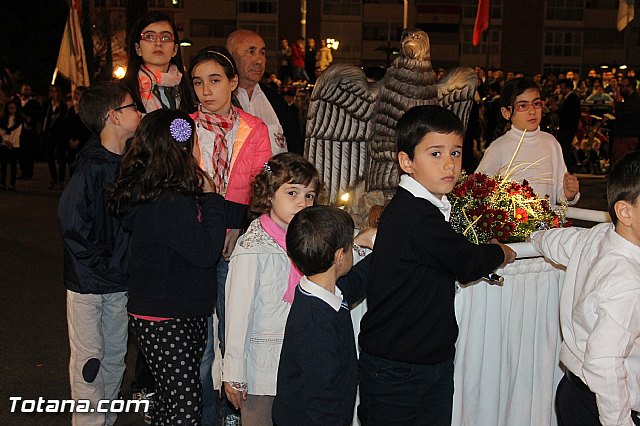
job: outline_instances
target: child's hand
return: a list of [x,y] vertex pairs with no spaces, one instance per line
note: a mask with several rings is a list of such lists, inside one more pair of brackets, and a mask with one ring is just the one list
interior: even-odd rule
[[230,260],[230,257],[235,247],[237,241],[240,235],[241,229],[230,229],[227,233],[225,239],[222,255],[225,260],[228,261]]
[[493,244],[496,244],[500,246],[500,247],[503,251],[504,256],[504,260],[502,264],[500,267],[504,266],[515,261],[517,256],[517,253],[508,246],[504,244],[500,243],[495,239],[491,239],[489,242]]
[[214,184],[212,179],[205,173],[203,176],[203,181],[204,179],[203,186],[203,192],[206,193],[215,192],[215,184]]
[[572,201],[575,197],[579,191],[579,183],[577,177],[567,172],[565,172],[563,179],[563,184],[564,192],[565,196],[568,201]]
[[354,244],[364,248],[373,249],[374,245],[375,237],[377,233],[377,228],[371,227],[369,228],[365,228],[361,229],[357,236],[356,236],[354,240]]
[[247,399],[247,391],[245,390],[243,391],[235,390],[229,382],[224,382],[224,388],[227,398],[232,405],[236,410],[240,410],[242,407],[242,402]]

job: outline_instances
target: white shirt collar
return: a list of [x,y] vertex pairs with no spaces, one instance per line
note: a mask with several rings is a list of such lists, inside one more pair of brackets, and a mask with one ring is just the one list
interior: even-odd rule
[[336,285],[334,294],[328,291],[319,285],[311,281],[304,275],[301,279],[299,284],[303,292],[310,296],[312,296],[320,299],[332,307],[337,313],[340,309],[343,301],[343,296],[339,288]]
[[406,174],[403,174],[400,179],[399,186],[410,192],[414,197],[422,198],[428,201],[438,208],[447,222],[449,221],[451,212],[451,205],[445,194],[440,200],[427,189],[412,177]]

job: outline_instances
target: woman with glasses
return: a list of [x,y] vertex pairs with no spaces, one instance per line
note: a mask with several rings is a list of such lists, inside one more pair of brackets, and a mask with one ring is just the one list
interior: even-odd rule
[[180,49],[177,27],[168,16],[158,12],[149,12],[139,19],[132,29],[128,44],[129,61],[126,74],[122,82],[129,88],[138,107],[141,112],[147,113],[160,109],[177,109],[187,112],[193,112],[194,108],[193,93],[187,80],[183,75],[184,66]]
[[476,172],[490,175],[497,174],[519,182],[526,179],[540,198],[549,195],[549,201],[552,206],[558,204],[562,198],[570,205],[575,204],[579,198],[579,184],[577,178],[567,172],[560,145],[554,136],[540,130],[544,102],[541,98],[539,86],[530,78],[520,77],[508,81],[500,91],[501,115],[511,124],[511,129],[493,142],[485,152]]

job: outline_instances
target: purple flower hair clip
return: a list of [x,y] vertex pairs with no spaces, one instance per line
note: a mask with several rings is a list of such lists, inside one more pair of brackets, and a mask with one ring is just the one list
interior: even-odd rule
[[179,118],[175,118],[171,123],[169,127],[170,133],[175,140],[180,143],[184,143],[188,141],[192,134],[192,129],[189,123],[185,119]]
[[272,171],[270,166],[268,162],[265,162],[263,166],[264,171],[268,173],[271,173]]

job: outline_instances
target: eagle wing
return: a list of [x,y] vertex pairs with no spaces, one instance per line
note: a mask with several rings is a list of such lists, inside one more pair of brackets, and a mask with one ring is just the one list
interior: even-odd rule
[[319,77],[311,96],[306,127],[305,156],[318,169],[328,191],[329,201],[333,203],[341,192],[353,187],[365,178],[367,162],[367,142],[371,141],[373,130],[372,119],[374,115],[378,91],[374,86],[370,86],[362,69],[355,66],[343,64],[334,64]]
[[466,130],[471,109],[474,101],[474,97],[478,81],[476,73],[470,68],[455,68],[449,72],[437,83],[438,91],[438,104],[454,112],[461,120]]

